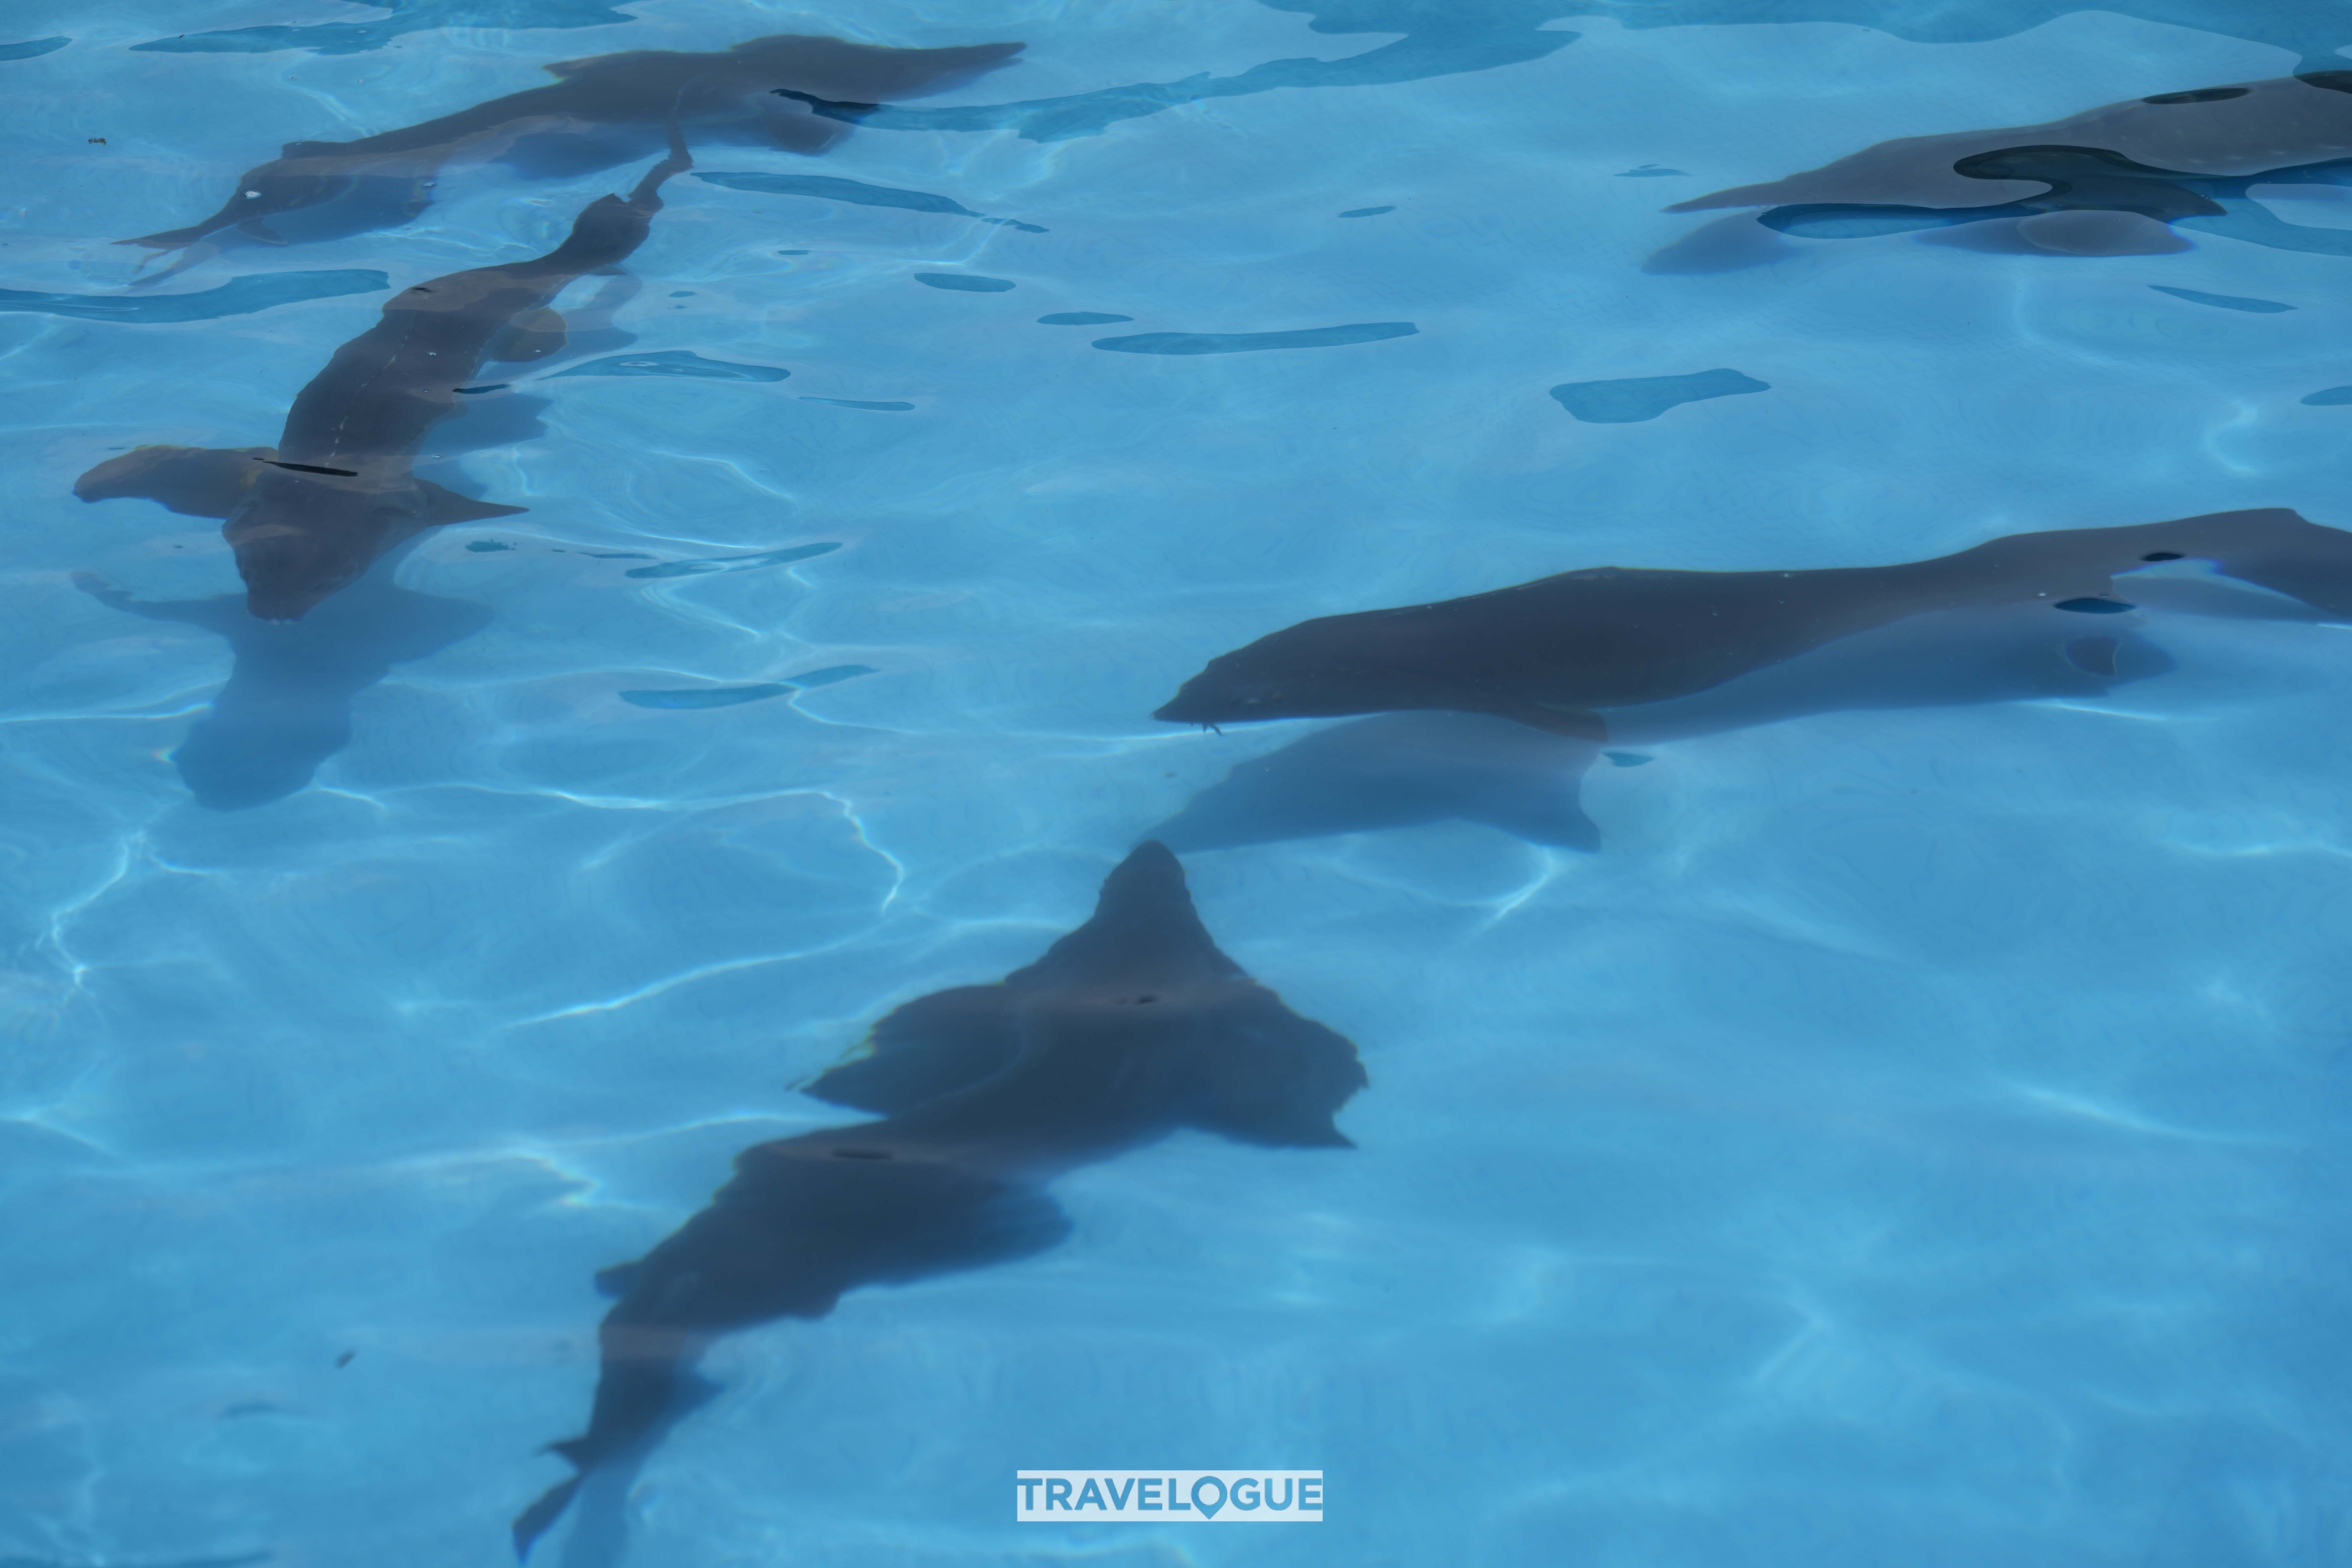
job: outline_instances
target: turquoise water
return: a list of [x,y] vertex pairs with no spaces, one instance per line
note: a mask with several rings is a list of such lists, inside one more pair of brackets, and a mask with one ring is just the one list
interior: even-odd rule
[[[2009,534],[2273,506],[2352,528],[2344,496],[2349,210],[2325,182],[2229,195],[2168,254],[2005,254],[1857,218],[1691,239],[1723,217],[1662,205],[1809,169],[1888,138],[2046,121],[2120,100],[2321,68],[2352,28],[2313,6],[1328,5],[520,5],[246,0],[205,8],[19,0],[0,39],[12,173],[0,261],[0,410],[10,441],[0,972],[0,1563],[486,1565],[512,1560],[507,1521],[566,1471],[541,1446],[580,1430],[597,1376],[595,1273],[676,1231],[747,1147],[849,1119],[795,1090],[897,1005],[1030,963],[1141,836],[1326,720],[1198,730],[1149,717],[1209,658],[1307,617],[1457,596],[1587,565],[1785,570],[1913,561]],[[2343,1159],[2352,1008],[2344,627],[2181,563],[2132,579],[2112,679],[2016,679],[2000,616],[1926,624],[1846,674],[1613,723],[1611,756],[1564,762],[1512,725],[1461,736],[1551,815],[1175,847],[1218,944],[1294,1009],[1352,1039],[1371,1079],[1339,1118],[1356,1149],[1264,1150],[1189,1131],[1058,1180],[1069,1239],[1028,1259],[847,1294],[831,1315],[727,1336],[703,1363],[722,1390],[533,1562],[717,1564],[2319,1564],[2352,1561]],[[284,142],[365,137],[540,84],[545,63],[790,32],[928,48],[1021,39],[1020,62],[844,130],[822,154],[705,144],[625,270],[570,289],[561,355],[487,371],[419,472],[524,513],[436,529],[292,627],[253,621],[216,521],[73,491],[85,469],[140,444],[267,447],[296,395],[399,288],[542,252],[653,157],[555,177],[453,164],[415,218],[340,237],[152,252],[108,243],[195,222]],[[1328,1522],[1279,1532],[1011,1523],[1013,1468],[1319,1467]]]

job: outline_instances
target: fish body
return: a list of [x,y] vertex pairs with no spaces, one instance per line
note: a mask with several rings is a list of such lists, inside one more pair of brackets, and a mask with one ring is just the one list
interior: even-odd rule
[[[1762,205],[1755,222],[1773,231],[1816,238],[1959,227],[1960,234],[1927,237],[1968,248],[2089,256],[2165,254],[2190,247],[2175,225],[2281,248],[2352,255],[2339,235],[2285,223],[2248,195],[2254,184],[2352,184],[2352,70],[2322,70],[2287,78],[2154,95],[2045,123],[1890,140],[1803,174],[1710,194],[1668,207],[1673,213]],[[1727,217],[1652,258],[1651,270],[1714,270],[1769,256],[1748,220]]]
[[2101,156],[2147,173],[2228,178],[2352,158],[2352,71],[2345,69],[2163,94],[2101,107],[2051,122],[1889,140],[1808,172],[1695,197],[1664,209],[1678,212],[1805,203],[1858,204],[1951,208],[1990,205],[2042,196],[2063,176],[2036,171],[2021,153],[2039,153],[2051,163],[2060,152]]
[[1309,619],[1214,658],[1154,715],[1163,721],[1202,724],[1423,710],[1491,713],[1567,736],[1599,742],[1611,732],[1600,711],[1683,698],[1841,639],[1932,611],[2011,605],[2085,605],[2116,601],[2113,577],[2157,561],[2192,557],[2336,614],[2352,612],[2352,534],[2310,523],[2289,510],[2270,508],[2117,528],[2058,531],[2007,536],[1935,560],[1881,566],[1757,572],[1701,572],[1595,567],[1449,601]]
[[675,133],[672,154],[648,171],[629,196],[607,195],[587,205],[562,243],[543,256],[450,274],[407,289],[386,304],[376,325],[342,345],[295,399],[276,447],[229,450],[149,447],[101,463],[81,477],[75,492],[86,500],[129,495],[151,496],[177,510],[223,517],[253,616],[291,621],[355,580],[386,552],[435,525],[516,514],[525,509],[469,500],[413,472],[432,426],[463,406],[462,392],[489,358],[528,362],[563,347],[563,323],[548,306],[578,277],[618,266],[647,237],[664,181],[691,163]]
[[593,173],[659,152],[674,121],[699,142],[774,147],[802,153],[822,153],[845,128],[775,92],[780,88],[854,96],[905,97],[940,90],[1004,64],[1023,46],[1004,43],[941,49],[894,49],[821,37],[778,35],[709,52],[638,50],[555,63],[545,68],[557,80],[419,123],[346,142],[299,141],[286,144],[279,157],[247,170],[215,213],[194,225],[120,242],[158,249],[180,248],[230,228],[265,243],[285,243],[275,219],[343,202],[364,210],[355,228],[349,221],[300,237],[328,237],[405,221],[425,209],[436,174],[454,160],[499,161],[527,174],[553,177]]
[[586,1432],[552,1447],[582,1473],[546,1492],[514,1524],[520,1553],[560,1516],[587,1473],[636,1458],[696,1394],[691,1364],[719,1335],[779,1319],[824,1317],[848,1290],[1013,1260],[1051,1247],[1067,1234],[1069,1223],[1044,1189],[1055,1177],[1193,1127],[1263,1146],[1348,1148],[1332,1117],[1367,1080],[1351,1043],[1291,1011],[1218,949],[1196,914],[1174,855],[1147,842],[1110,874],[1092,918],[1002,983],[937,992],[899,1007],[876,1026],[866,1051],[819,1076],[808,1091],[829,1102],[877,1113],[881,1119],[761,1144],[738,1156],[735,1175],[704,1209],[639,1260],[604,1271],[598,1282],[619,1298],[599,1332],[604,1363]]

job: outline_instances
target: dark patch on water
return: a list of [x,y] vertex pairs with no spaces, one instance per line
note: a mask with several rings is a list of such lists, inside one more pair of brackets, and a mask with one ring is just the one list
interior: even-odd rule
[[824,542],[741,556],[695,559],[670,562],[649,567],[632,569],[625,574],[632,578],[656,579],[743,570],[787,563],[826,553],[841,548],[839,542]]
[[2122,601],[2094,597],[2078,597],[2054,603],[2053,608],[2063,611],[2097,615],[2107,615],[2126,613],[2136,608],[2134,605]]
[[334,1364],[338,1369],[347,1367],[356,1357],[356,1350],[346,1350],[336,1357]]
[[1608,751],[1601,754],[1616,767],[1630,768],[1643,765],[1654,760],[1654,755],[1621,751]]
[[2215,308],[2258,313],[2274,313],[2291,310],[2298,308],[2290,304],[2252,298],[2224,295],[2163,285],[2148,285],[2151,289],[2189,301]]
[[271,52],[297,47],[334,56],[378,49],[408,33],[450,27],[518,28],[573,28],[634,21],[636,17],[597,0],[356,0],[360,4],[394,14],[376,20],[305,25],[270,25],[183,35],[132,46],[137,50],[165,52]]
[[670,690],[663,689],[626,690],[617,693],[623,700],[639,707],[675,710],[706,710],[759,701],[877,672],[870,667],[852,665],[814,669],[784,681],[738,687]]
[[1770,385],[1731,369],[1718,369],[1689,374],[1564,384],[1549,391],[1578,420],[1595,423],[1646,422],[1684,403],[1769,390]]
[[487,394],[509,389],[513,384],[492,384],[484,385],[462,387],[452,389],[457,394],[462,395],[472,395]]
[[781,257],[787,257],[804,256],[812,253],[806,249],[783,249],[774,253]]
[[2299,400],[2303,405],[2317,406],[2341,405],[2352,403],[2352,384],[2322,390],[2307,395]]
[[1223,334],[1188,333],[1150,333],[1095,340],[1092,346],[1112,352],[1167,355],[1193,355],[1351,345],[1417,334],[1417,326],[1409,322],[1375,322],[1285,331]]
[[1687,177],[1685,171],[1654,165],[1643,165],[1633,169],[1621,172],[1616,177]]
[[930,287],[947,290],[993,293],[1011,290],[1017,286],[1011,280],[969,275],[936,273],[919,273],[914,275],[915,279]]
[[1038,324],[1063,326],[1100,325],[1119,323],[1135,320],[1130,316],[1108,313],[1079,311],[1053,313],[1037,318]]
[[898,412],[911,411],[917,406],[910,402],[898,401],[865,401],[811,396],[803,396],[802,400],[838,406],[870,411]]
[[674,299],[689,298],[694,297],[696,291],[688,290],[677,290],[671,292],[667,297]]
[[952,199],[937,194],[878,186],[840,177],[781,174],[716,172],[698,174],[694,177],[730,188],[753,192],[839,201],[857,205],[967,217],[1034,234],[1049,232],[1042,226],[1013,219],[991,216],[971,211]]
[[2179,552],[2165,551],[2158,551],[2144,554],[2141,558],[2143,562],[2155,563],[2183,559],[2183,555]]
[[0,45],[0,61],[11,61],[33,58],[67,47],[72,40],[69,37],[58,36],[47,38],[8,45]]
[[792,373],[780,367],[736,363],[709,359],[690,351],[676,350],[629,354],[597,360],[551,374],[547,379],[583,376],[677,376],[745,382],[772,383],[787,379]]
[[205,321],[257,312],[282,305],[388,289],[387,274],[360,268],[246,275],[207,290],[173,294],[79,295],[0,289],[0,310],[44,313],[82,319],[146,324]]
[[516,546],[504,542],[493,541],[474,541],[468,542],[465,547],[468,552],[485,553],[512,551]]
[[1396,210],[1394,205],[1391,205],[1342,211],[1336,216],[1344,218],[1355,218],[1383,215]]

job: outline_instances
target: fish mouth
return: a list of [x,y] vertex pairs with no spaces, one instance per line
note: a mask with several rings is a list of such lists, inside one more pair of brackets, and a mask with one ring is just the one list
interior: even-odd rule
[[1222,723],[1259,721],[1301,715],[1281,710],[1268,711],[1270,699],[1251,697],[1219,700],[1181,691],[1153,712],[1152,717],[1160,721],[1194,724],[1213,730]]
[[1180,696],[1156,710],[1151,716],[1159,721],[1196,725],[1205,729],[1214,729],[1217,723],[1249,718],[1248,714],[1216,710],[1203,704],[1187,701]]

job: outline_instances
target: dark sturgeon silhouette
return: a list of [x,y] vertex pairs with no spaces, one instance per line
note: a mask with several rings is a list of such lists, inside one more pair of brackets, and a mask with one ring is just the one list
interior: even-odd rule
[[523,362],[544,358],[565,346],[563,321],[547,307],[566,286],[585,274],[614,268],[642,244],[660,206],[659,186],[691,161],[675,129],[671,154],[648,171],[629,196],[604,196],[583,210],[564,242],[542,257],[448,275],[404,290],[385,306],[378,324],[339,349],[326,368],[296,396],[277,448],[141,447],[90,468],[74,488],[83,500],[142,495],[186,514],[224,517],[253,616],[270,620],[295,620],[357,577],[386,552],[434,525],[516,514],[526,509],[468,500],[413,471],[429,431],[465,403],[460,393],[488,359]]
[[[1545,732],[1486,713],[1421,711],[1383,714],[1318,729],[1282,748],[1238,764],[1151,832],[1179,852],[1386,829],[1446,820],[1479,822],[1534,843],[1589,852],[1601,847],[1601,832],[1581,808],[1580,781],[1601,755],[1601,743]],[[2174,660],[2131,625],[2104,620],[2089,629],[2082,617],[2022,605],[1932,612],[1839,640],[1685,697],[1599,712],[1615,743],[1638,747],[1832,711],[1908,709],[2103,695],[2117,685],[2169,672]],[[2285,603],[2275,596],[2200,584],[2165,583],[2165,590],[2212,588],[2189,607],[2206,615],[2263,615]]]
[[220,811],[247,809],[277,801],[308,785],[320,764],[350,743],[352,705],[361,693],[386,679],[394,664],[421,659],[483,630],[493,617],[485,605],[400,589],[393,581],[401,551],[394,552],[314,615],[293,626],[258,621],[247,612],[242,595],[226,595],[184,601],[140,601],[92,574],[77,574],[76,585],[110,607],[152,620],[196,626],[226,639],[235,658],[228,679],[170,757],[196,804]]
[[640,1260],[602,1272],[597,1283],[619,1299],[601,1327],[602,1371],[586,1434],[551,1446],[582,1473],[546,1492],[514,1521],[517,1552],[525,1555],[595,1470],[631,1464],[697,1394],[690,1367],[718,1336],[780,1318],[823,1318],[846,1290],[1010,1261],[1055,1246],[1070,1224],[1044,1190],[1054,1178],[1192,1127],[1266,1147],[1349,1148],[1332,1118],[1367,1079],[1349,1040],[1293,1013],[1218,949],[1194,910],[1176,857],[1158,843],[1144,843],[1107,878],[1092,918],[1002,983],[940,991],[899,1007],[874,1027],[867,1053],[822,1074],[807,1092],[884,1118],[755,1146],[737,1158],[735,1175],[707,1207]]
[[[344,236],[407,221],[425,208],[436,175],[452,161],[499,162],[530,177],[573,176],[618,166],[660,152],[674,124],[698,144],[772,147],[802,153],[819,153],[844,134],[844,128],[777,94],[779,88],[834,96],[910,97],[944,89],[1003,64],[1024,47],[1016,42],[935,49],[895,49],[819,37],[783,35],[753,39],[713,52],[633,51],[548,65],[559,80],[417,124],[348,142],[301,141],[286,144],[280,157],[247,171],[218,210],[197,224],[121,242],[160,249],[180,248],[226,229],[268,245]],[[302,226],[286,233],[271,220],[312,212]]]
[[1940,558],[1895,565],[1775,572],[1700,572],[1596,567],[1445,602],[1310,619],[1214,658],[1154,715],[1164,721],[1202,724],[1423,710],[1490,713],[1572,738],[1599,742],[1612,733],[1601,710],[1681,698],[1844,638],[1932,611],[2018,604],[2092,612],[2122,605],[2112,578],[2152,562],[2192,558],[2336,616],[2352,613],[2352,534],[2312,523],[2285,508],[2210,514],[2154,524],[2011,535]]
[[1781,232],[1837,237],[2008,220],[2005,230],[1969,242],[1981,246],[2080,255],[2155,254],[2188,247],[2170,225],[2209,229],[2277,247],[2352,255],[2345,235],[2284,223],[2250,198],[2255,184],[2352,184],[2352,70],[2318,70],[2294,77],[2167,93],[2106,106],[2049,123],[1892,140],[1784,179],[1728,189],[1671,205],[1670,213],[1766,205],[1759,222]]

